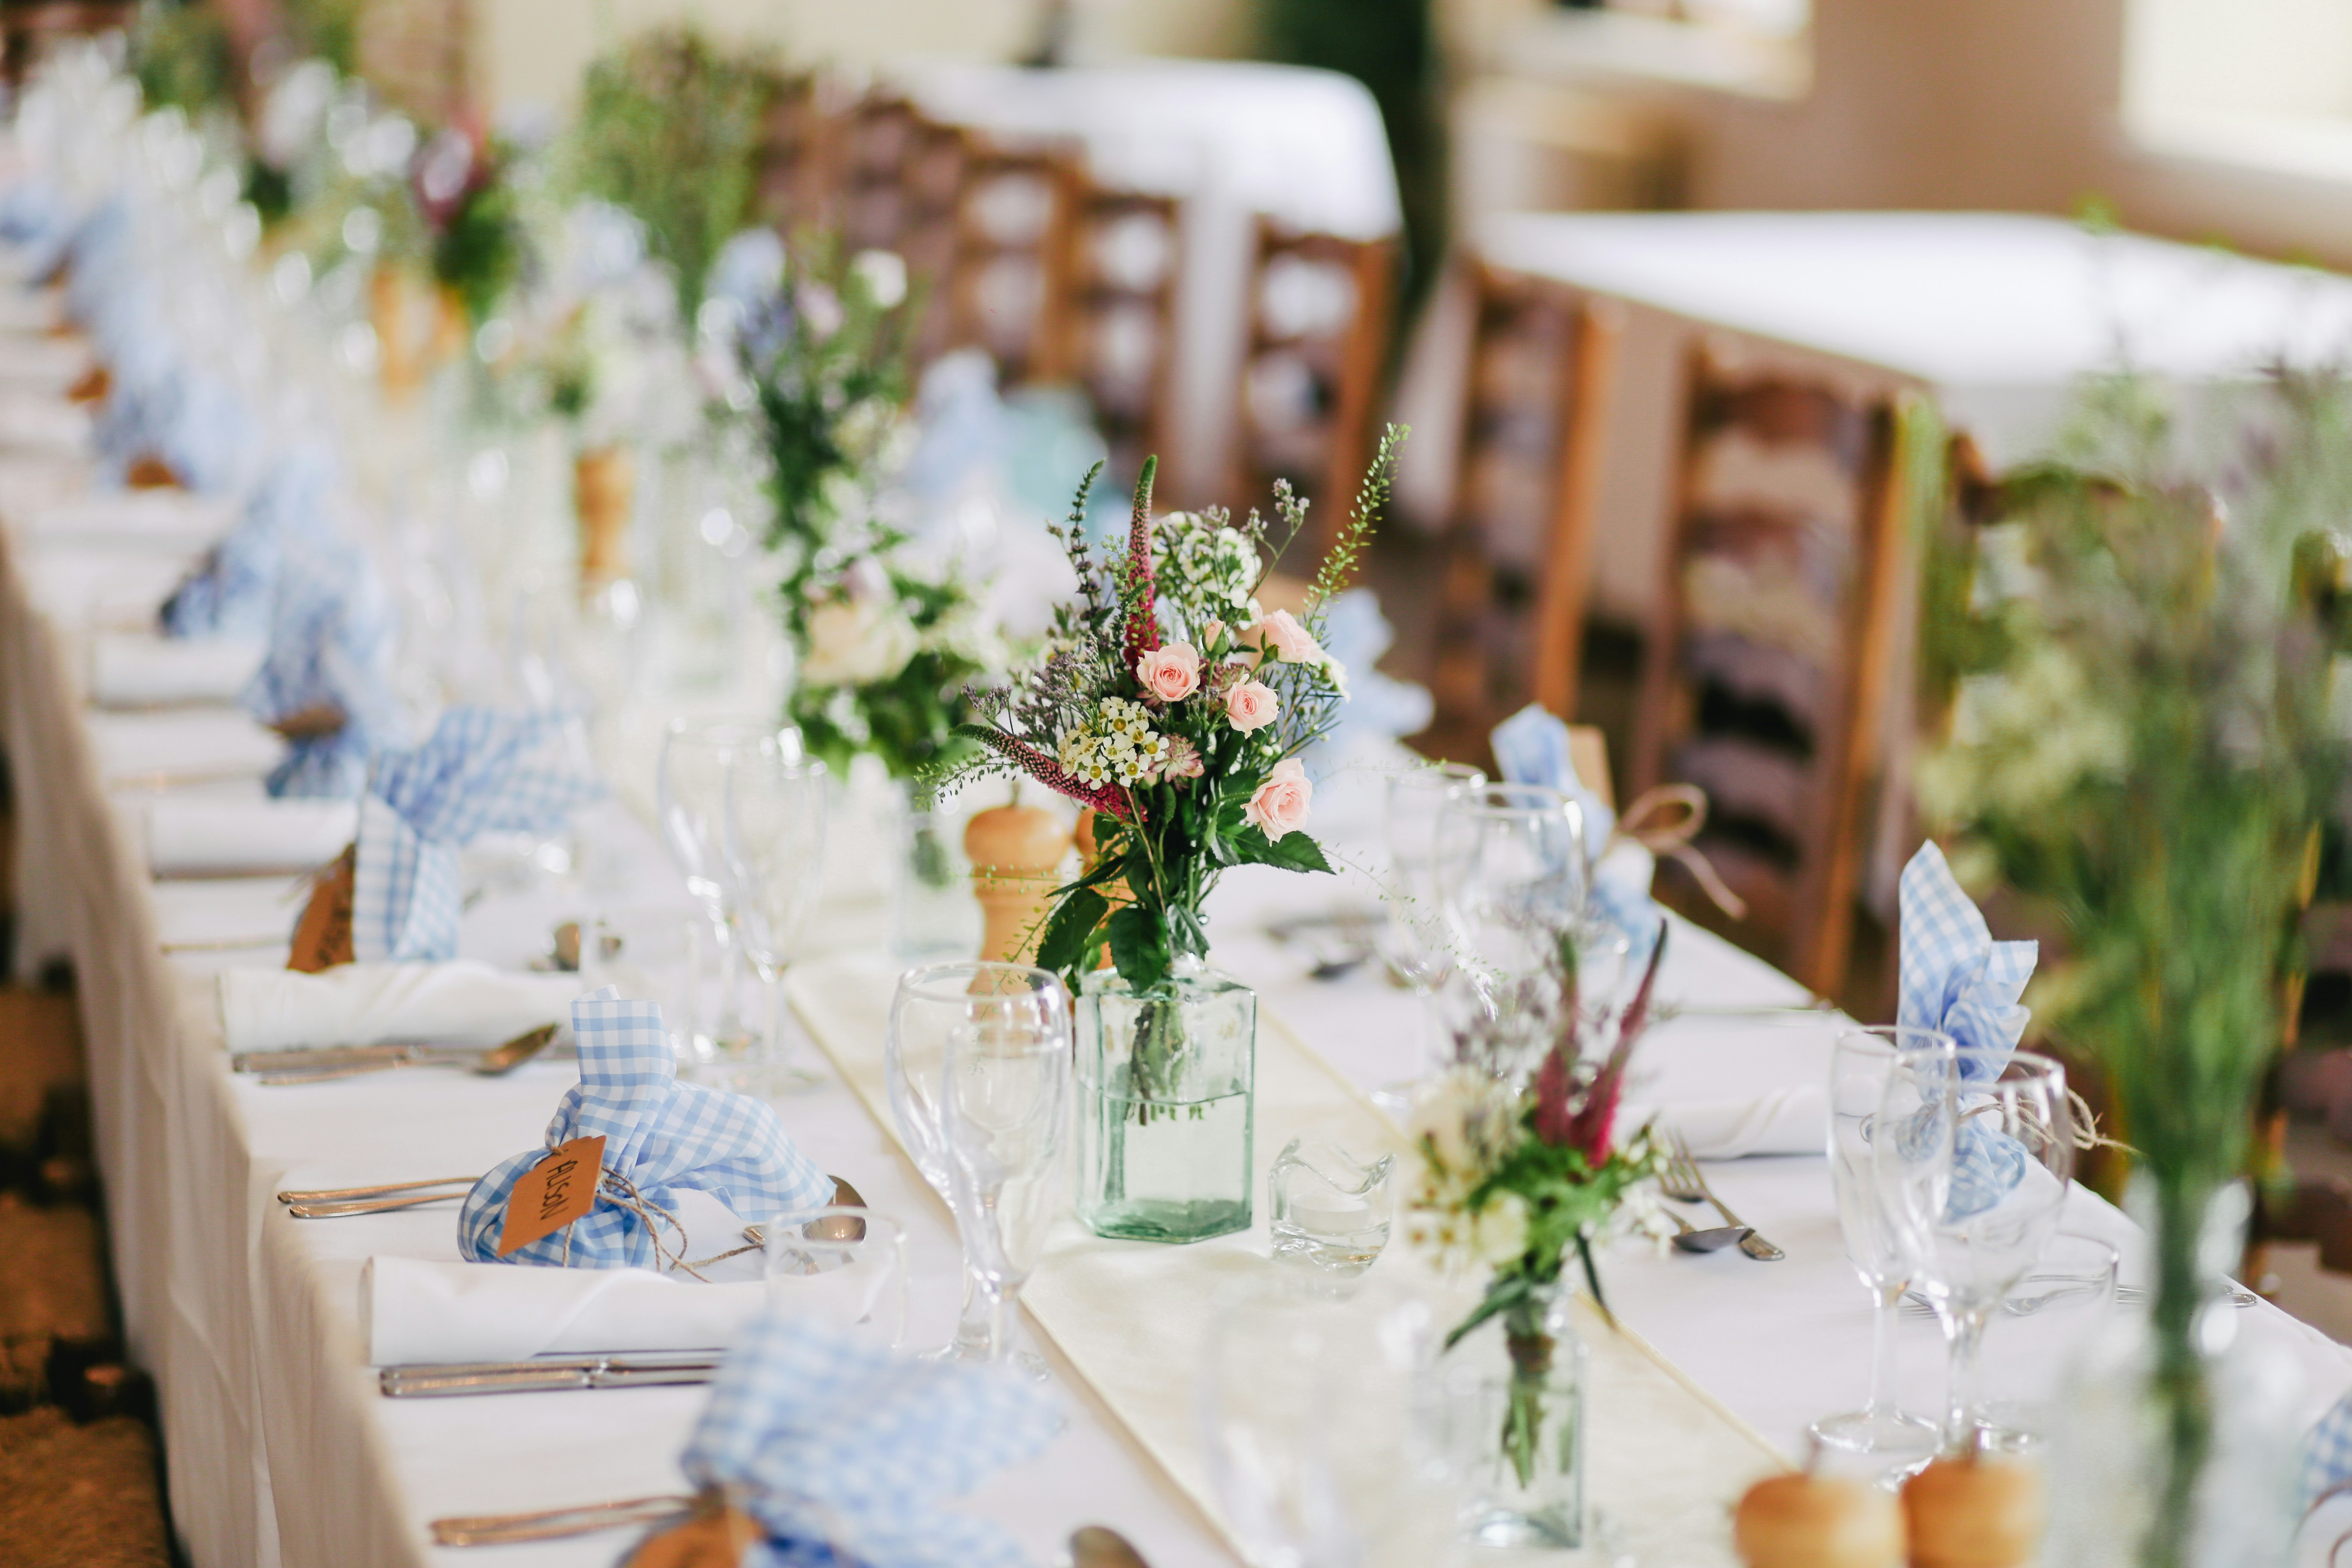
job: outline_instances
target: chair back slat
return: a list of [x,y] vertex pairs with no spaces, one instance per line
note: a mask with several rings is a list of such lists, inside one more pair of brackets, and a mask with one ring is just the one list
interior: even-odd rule
[[1085,391],[1116,475],[1134,475],[1147,453],[1168,453],[1176,345],[1176,293],[1182,268],[1181,202],[1172,195],[1109,189],[1081,171],[1070,180],[1070,214],[1047,334],[1036,373],[1040,378],[1069,382]]

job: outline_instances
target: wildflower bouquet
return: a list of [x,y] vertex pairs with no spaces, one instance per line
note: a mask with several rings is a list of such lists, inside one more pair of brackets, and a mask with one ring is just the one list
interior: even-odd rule
[[1420,1170],[1408,1200],[1408,1237],[1444,1266],[1490,1268],[1493,1275],[1479,1306],[1446,1336],[1449,1350],[1486,1321],[1500,1317],[1512,1371],[1501,1446],[1523,1489],[1535,1480],[1546,1394],[1555,1347],[1546,1317],[1570,1253],[1579,1258],[1594,1300],[1605,1307],[1591,1243],[1635,1184],[1654,1175],[1656,1158],[1646,1126],[1621,1143],[1614,1129],[1629,1057],[1647,1026],[1653,990],[1666,943],[1663,924],[1642,980],[1619,1023],[1615,1042],[1596,1069],[1584,1059],[1584,1035],[1592,1027],[1577,1006],[1573,946],[1561,944],[1558,980],[1567,999],[1559,1015],[1569,1021],[1524,1092],[1475,1067],[1455,1068],[1417,1108],[1412,1131]]
[[412,197],[423,225],[432,276],[463,308],[469,321],[478,327],[489,319],[525,271],[526,244],[517,185],[517,157],[503,142],[450,128],[434,136],[420,151],[411,170]]
[[776,563],[783,626],[800,662],[788,708],[810,751],[839,773],[856,752],[870,752],[901,781],[947,766],[971,749],[955,731],[971,715],[968,688],[1009,662],[978,601],[951,562],[919,558],[904,534],[876,517],[876,490],[906,453],[905,271],[894,255],[868,251],[842,264],[830,247],[814,241],[800,247],[800,265],[747,306],[735,328],[736,352],[757,403],[759,428],[769,450],[775,512],[767,544]]
[[1136,489],[1125,552],[1103,559],[1084,536],[1090,473],[1066,527],[1056,530],[1080,583],[1077,599],[1059,607],[1045,661],[1013,687],[982,696],[982,719],[962,731],[989,752],[984,766],[1027,774],[1094,810],[1097,858],[1081,879],[1060,890],[1042,931],[1038,960],[1076,989],[1106,947],[1121,979],[1148,992],[1184,960],[1205,960],[1209,945],[1200,910],[1223,869],[1250,862],[1309,873],[1331,868],[1304,827],[1314,793],[1298,753],[1328,731],[1347,692],[1346,673],[1319,645],[1327,602],[1343,585],[1389,489],[1402,431],[1385,434],[1349,519],[1315,580],[1303,622],[1286,610],[1264,614],[1257,595],[1274,560],[1305,526],[1306,504],[1277,481],[1275,506],[1283,536],[1268,555],[1268,529],[1255,510],[1237,527],[1222,510],[1150,515],[1154,460],[1147,460]]

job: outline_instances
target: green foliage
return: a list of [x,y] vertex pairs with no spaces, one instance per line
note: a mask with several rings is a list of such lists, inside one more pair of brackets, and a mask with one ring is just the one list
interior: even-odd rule
[[2256,1093],[2280,1048],[2283,979],[2300,961],[2294,931],[2318,832],[2344,782],[2345,752],[2331,713],[2331,675],[2343,637],[2340,524],[2352,510],[2352,388],[2331,376],[2280,375],[2253,396],[2242,448],[2210,487],[2181,473],[2168,421],[2145,384],[2119,380],[2097,389],[2064,456],[2005,485],[1997,526],[1938,545],[1948,573],[1923,629],[1929,662],[1959,680],[1951,742],[1921,767],[1921,801],[1930,821],[1958,837],[1953,860],[2036,898],[2063,922],[2063,953],[2044,967],[2027,1000],[2053,1030],[2089,1051],[2105,1070],[2159,1209],[2158,1376],[2174,1426],[2173,1469],[2151,1562],[2188,1536],[2185,1523],[2205,1438],[2191,1330],[2200,1303],[2195,1240],[2210,1196],[2246,1170]]
[[436,281],[456,292],[474,324],[487,321],[520,278],[525,265],[526,244],[517,195],[508,177],[510,161],[504,149],[493,146],[485,153],[482,169],[431,236],[430,268]]
[[152,3],[142,6],[130,36],[131,68],[149,110],[177,106],[194,119],[208,110],[235,108],[236,66],[230,37],[215,7],[196,0],[193,3]]
[[725,241],[751,219],[763,119],[785,83],[781,59],[767,50],[729,51],[690,26],[648,33],[592,64],[583,81],[578,117],[568,140],[568,178],[579,195],[608,201],[633,213],[646,226],[651,250],[674,270],[682,320],[693,321],[709,266]]

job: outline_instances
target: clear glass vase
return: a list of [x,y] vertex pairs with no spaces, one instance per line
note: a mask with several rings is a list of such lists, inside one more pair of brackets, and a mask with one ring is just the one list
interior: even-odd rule
[[1570,1289],[1557,1283],[1527,1304],[1491,1318],[1442,1355],[1429,1373],[1435,1384],[1431,1405],[1447,1468],[1466,1499],[1462,1521],[1465,1539],[1486,1547],[1566,1550],[1580,1549],[1587,1541],[1584,1450],[1585,1348],[1569,1318]]
[[1078,1215],[1099,1236],[1168,1243],[1192,1242],[1249,1228],[1253,1219],[1255,994],[1246,987],[1188,958],[1164,981],[1139,993],[1111,969],[1087,975],[1077,999]]
[[[2238,1291],[2226,1276],[2239,1260],[2251,1200],[2243,1183],[2226,1184],[2203,1201],[2201,1225],[2192,1203],[2186,1222],[2166,1215],[2167,1201],[2154,1180],[2142,1171],[2126,1194],[2126,1208],[2158,1238],[2158,1279],[2140,1310],[2119,1312],[2113,1330],[2077,1348],[2051,1439],[2053,1515],[2043,1561],[2082,1568],[2250,1568],[2285,1561],[2297,1503],[2299,1374],[2291,1356],[2264,1337],[2244,1333]],[[2196,1233],[2178,1262],[2194,1279],[2185,1333],[2166,1333],[2161,1292],[2169,1226]]]
[[900,784],[895,808],[896,850],[890,869],[893,952],[901,963],[917,963],[972,957],[979,951],[982,917],[972,887],[971,868],[961,849],[961,822],[937,806],[917,806],[912,790]]

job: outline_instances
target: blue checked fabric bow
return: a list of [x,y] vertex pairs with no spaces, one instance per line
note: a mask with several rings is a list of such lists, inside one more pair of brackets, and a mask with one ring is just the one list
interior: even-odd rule
[[2352,1481],[2352,1394],[2332,1405],[2304,1439],[2301,1480],[2301,1506],[2307,1510],[2329,1492]]
[[[92,432],[97,449],[119,479],[142,457],[158,458],[192,490],[205,495],[233,495],[248,481],[260,453],[261,431],[240,399],[218,378],[182,363],[125,370],[108,397]],[[131,364],[128,355],[117,364]]]
[[[2019,1001],[2038,959],[2038,942],[2025,941],[1995,942],[1980,912],[1958,884],[1938,847],[1928,841],[1915,854],[1899,879],[1899,1025],[1943,1031],[1959,1047],[2006,1055],[2014,1050],[2032,1015]],[[2024,1178],[2029,1157],[2012,1139],[1964,1122],[1958,1132],[1949,1209],[1956,1216],[1979,1213],[1995,1205]],[[1969,1073],[1982,1077],[1987,1068],[1969,1063]]]
[[912,1361],[856,1333],[801,1315],[775,1314],[757,1321],[714,1380],[711,1398],[680,1461],[685,1474],[698,1488],[724,1488],[761,1523],[766,1537],[745,1559],[746,1568],[1026,1568],[1029,1559],[999,1525],[942,1509],[945,1500],[969,1492],[993,1471],[1040,1453],[1058,1430],[1061,1416],[1053,1394],[1007,1368]]
[[1656,859],[1650,850],[1634,842],[1612,843],[1616,815],[1579,777],[1571,757],[1569,725],[1541,707],[1531,703],[1494,729],[1490,739],[1501,773],[1509,783],[1553,787],[1575,801],[1581,812],[1594,911],[1631,943],[1630,963],[1636,971],[1646,963],[1662,918],[1650,894]]
[[[470,1260],[597,1268],[656,1267],[683,1258],[686,1237],[650,1215],[674,1207],[677,1188],[714,1193],[746,1224],[831,1203],[835,1185],[787,1136],[773,1110],[756,1099],[678,1080],[658,1004],[622,999],[611,985],[574,1001],[572,1014],[582,1081],[565,1094],[546,1131],[545,1146],[515,1155],[490,1170],[468,1193],[458,1218],[458,1249]],[[512,1188],[552,1148],[580,1137],[606,1137],[598,1200],[591,1212],[564,1229],[499,1258],[498,1247]],[[722,1238],[701,1238],[705,1251]]]
[[487,831],[549,833],[561,826],[573,807],[602,794],[600,780],[575,758],[565,715],[551,710],[511,712],[458,707],[446,711],[421,747],[376,754],[360,815],[354,883],[353,941],[358,962],[443,961],[456,954],[462,894],[458,848]]
[[290,737],[289,753],[266,780],[270,795],[281,796],[353,796],[362,791],[372,754],[405,738],[403,710],[391,681],[395,628],[391,600],[371,559],[355,545],[331,542],[279,551],[267,657],[239,699],[244,709],[267,724],[278,725],[307,712],[329,708],[341,716],[341,725],[324,733]]
[[336,471],[333,460],[323,446],[302,446],[278,458],[251,495],[234,527],[178,586],[161,610],[162,629],[171,637],[263,637],[268,632],[279,569],[289,542],[323,527]]

